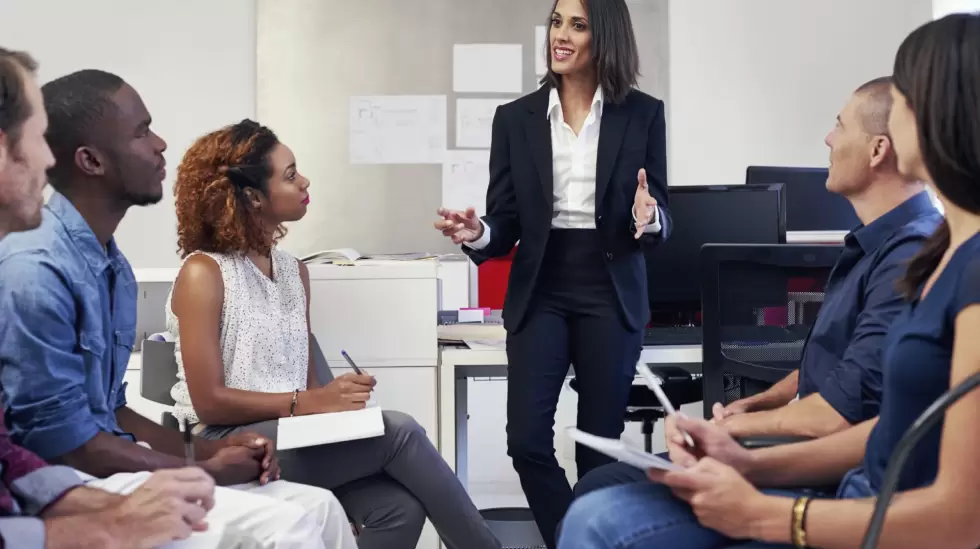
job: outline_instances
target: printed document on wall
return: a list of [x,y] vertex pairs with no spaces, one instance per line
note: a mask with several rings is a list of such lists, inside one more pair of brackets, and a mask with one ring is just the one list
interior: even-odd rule
[[442,191],[442,206],[449,209],[464,210],[468,207],[474,207],[478,215],[485,215],[486,196],[489,180],[489,150],[449,150],[443,168]]
[[523,74],[522,54],[523,49],[521,44],[455,44],[453,50],[453,92],[472,93],[512,93],[519,94],[523,92],[522,80]]
[[388,96],[352,96],[350,100],[350,163],[355,164],[440,164],[444,162],[447,145],[447,101],[444,95],[427,96],[415,95],[392,95]]
[[460,148],[489,148],[491,143],[491,133],[493,117],[498,106],[512,101],[512,99],[462,99],[457,99],[456,110],[456,146]]
[[535,56],[535,75],[540,77],[547,73],[547,58],[550,53],[549,48],[546,47],[547,33],[549,29],[545,26],[535,26],[534,48]]

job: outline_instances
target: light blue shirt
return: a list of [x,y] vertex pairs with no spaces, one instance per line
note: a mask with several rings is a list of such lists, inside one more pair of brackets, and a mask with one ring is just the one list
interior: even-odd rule
[[60,457],[84,445],[100,431],[133,439],[120,429],[114,411],[126,405],[124,376],[135,340],[137,297],[137,285],[130,265],[112,240],[104,248],[77,210],[63,195],[55,193],[43,211],[42,226],[32,231],[9,235],[0,242],[0,378],[6,422],[15,442],[48,460]]

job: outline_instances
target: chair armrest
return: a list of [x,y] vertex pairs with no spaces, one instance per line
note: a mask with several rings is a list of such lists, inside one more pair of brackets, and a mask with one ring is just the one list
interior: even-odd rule
[[759,436],[741,437],[736,439],[744,448],[753,449],[764,448],[812,440],[812,437],[802,436],[788,436]]

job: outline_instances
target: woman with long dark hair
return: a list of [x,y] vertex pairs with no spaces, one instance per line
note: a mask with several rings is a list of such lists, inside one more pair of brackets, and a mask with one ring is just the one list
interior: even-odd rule
[[[816,441],[757,451],[744,450],[720,429],[704,421],[682,418],[676,423],[696,439],[694,455],[673,437],[668,443],[674,460],[691,466],[681,472],[650,472],[653,483],[637,483],[597,491],[576,502],[565,519],[560,548],[658,548],[710,549],[727,547],[818,547],[829,549],[858,547],[866,530],[889,458],[906,429],[944,392],[980,370],[980,204],[980,14],[955,14],[927,24],[914,31],[902,44],[895,59],[889,128],[903,174],[931,183],[945,208],[946,220],[910,264],[901,286],[909,303],[892,326],[886,346],[882,405],[878,418]],[[975,470],[980,448],[980,392],[974,392],[949,408],[943,423],[934,427],[916,447],[899,480],[899,494],[889,509],[879,547],[884,549],[973,548],[980,545],[980,477]],[[795,490],[759,492],[754,486],[812,486],[841,481],[836,499],[813,499],[809,493]],[[759,540],[742,546],[737,540]]]
[[[642,346],[642,329],[649,319],[646,266],[642,248],[662,242],[668,232],[665,119],[663,102],[635,89],[638,72],[638,54],[626,0],[557,0],[551,12],[547,48],[549,69],[539,90],[497,109],[493,122],[486,215],[478,219],[472,207],[464,212],[441,209],[435,227],[459,244],[476,263],[509,254],[519,240],[503,308],[508,365],[507,446],[532,512],[548,547],[554,547],[555,530],[574,495],[555,457],[553,424],[557,401],[571,363],[579,381],[578,428],[596,435],[618,439],[623,430],[628,394]],[[576,458],[578,477],[611,460],[589,449],[577,447]]]

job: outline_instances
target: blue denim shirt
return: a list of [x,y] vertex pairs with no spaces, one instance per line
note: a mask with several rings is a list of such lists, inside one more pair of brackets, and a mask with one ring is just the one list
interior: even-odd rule
[[853,424],[878,416],[882,390],[882,349],[890,327],[906,303],[897,290],[897,282],[904,273],[908,262],[938,226],[942,218],[924,190],[868,225],[859,226],[845,237],[845,248],[829,276],[824,300],[807,342],[801,364],[799,387],[800,397],[818,392],[844,419]]
[[0,242],[0,379],[6,423],[15,441],[49,461],[81,447],[100,431],[133,438],[120,430],[114,410],[126,405],[124,376],[135,339],[137,299],[137,285],[130,265],[112,241],[104,248],[74,206],[62,195],[55,193],[44,208],[42,226],[32,231],[9,235]]

